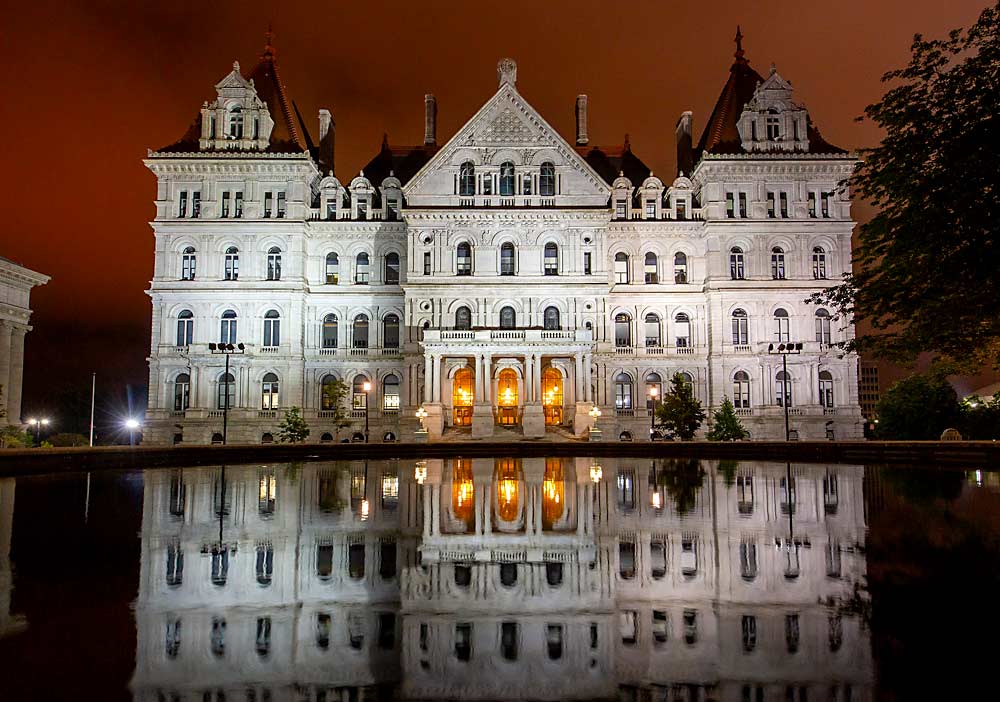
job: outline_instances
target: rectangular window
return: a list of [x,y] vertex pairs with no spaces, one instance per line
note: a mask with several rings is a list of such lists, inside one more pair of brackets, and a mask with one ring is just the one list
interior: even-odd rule
[[744,652],[750,652],[755,649],[757,641],[757,624],[755,616],[743,615],[741,623],[742,633],[742,643]]
[[267,191],[264,196],[264,212],[263,214],[264,218],[269,218],[272,216],[273,202],[273,193]]
[[646,219],[655,219],[656,213],[656,205],[655,200],[646,200]]
[[482,180],[481,187],[481,194],[486,195],[492,195],[492,176],[489,174],[485,174]]
[[357,211],[357,218],[360,220],[367,220],[368,201],[364,199],[358,200]]
[[321,544],[317,546],[317,576],[323,579],[327,579],[331,577],[333,564],[333,544]]
[[424,252],[423,257],[423,275],[431,275],[431,252]]
[[615,218],[622,220],[626,218],[627,210],[627,204],[625,200],[617,200],[616,205]]
[[187,216],[187,204],[188,194],[186,190],[182,190],[179,195],[178,212],[178,217],[183,218]]
[[504,659],[509,660],[517,660],[518,654],[518,625],[514,622],[503,622],[501,625],[501,653]]
[[678,199],[676,202],[676,215],[678,220],[686,220],[686,215],[687,199]]
[[277,218],[284,218],[286,213],[286,193],[283,191],[279,191],[277,194]]
[[224,191],[222,197],[221,218],[228,218],[230,214],[231,191]]
[[470,661],[471,656],[471,643],[472,625],[467,623],[460,623],[455,625],[455,653],[457,660],[464,662]]
[[830,205],[831,193],[827,192],[823,192],[821,196],[821,214],[823,218],[830,218]]
[[776,218],[776,200],[774,192],[767,192],[767,217],[771,219]]
[[811,191],[808,195],[808,218],[816,218],[817,214],[816,205],[816,193]]
[[781,218],[788,218],[788,195],[784,192],[779,193],[780,213]]
[[731,192],[726,192],[726,217],[730,219],[735,218],[736,214],[735,209],[735,193]]
[[192,194],[192,218],[199,218],[201,210],[201,195],[200,191],[194,191]]
[[532,179],[531,174],[524,174],[523,179],[522,195],[532,195]]
[[748,218],[747,199],[747,194],[743,192],[739,192],[739,202],[740,218]]
[[584,275],[592,275],[592,256],[591,252],[584,252]]
[[243,218],[243,193],[240,191],[236,191],[234,201],[235,204],[234,209],[234,218]]
[[397,200],[393,199],[387,199],[387,219],[390,221],[396,221],[398,216],[398,204]]
[[667,612],[660,610],[652,610],[652,632],[654,644],[659,645],[667,642],[668,638],[668,625]]
[[326,216],[327,220],[332,220],[336,219],[336,205],[335,201],[331,200],[327,204]]

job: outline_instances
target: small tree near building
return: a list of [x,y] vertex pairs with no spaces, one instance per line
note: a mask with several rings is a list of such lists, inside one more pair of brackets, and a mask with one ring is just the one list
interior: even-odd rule
[[735,441],[749,438],[749,433],[742,424],[735,411],[734,405],[728,397],[724,397],[722,405],[713,415],[713,425],[706,438],[711,441]]
[[656,414],[659,428],[672,438],[676,437],[682,440],[691,440],[706,418],[706,414],[702,408],[700,401],[693,397],[693,390],[681,374],[677,373],[671,379],[671,388],[663,397],[662,403],[657,407]]
[[337,440],[339,441],[339,430],[349,427],[352,423],[349,411],[346,406],[350,390],[349,386],[343,381],[338,378],[331,382],[322,384],[323,408],[331,408],[323,410],[326,418],[334,427]]
[[894,440],[938,440],[945,429],[961,426],[961,411],[957,396],[953,388],[942,375],[929,375],[914,375],[897,382],[882,397],[878,405],[877,437],[881,439]]
[[306,422],[302,416],[300,408],[294,406],[285,411],[284,417],[282,421],[279,425],[279,432],[278,439],[279,443],[299,443],[305,440],[309,436],[310,431]]

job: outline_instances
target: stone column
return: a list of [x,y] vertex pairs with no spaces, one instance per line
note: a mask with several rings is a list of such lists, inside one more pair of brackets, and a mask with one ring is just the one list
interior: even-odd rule
[[574,398],[576,402],[585,401],[585,395],[583,371],[583,357],[581,353],[576,353],[574,357],[575,363],[575,396]]
[[483,525],[482,506],[484,501],[481,496],[484,492],[483,486],[478,484],[474,488],[474,533],[478,535],[482,533],[483,529]]
[[482,368],[483,366],[483,357],[477,354],[475,357],[474,375],[475,379],[474,393],[474,403],[481,403],[485,401],[484,396],[484,388]]
[[431,492],[431,504],[430,508],[431,520],[431,535],[436,536],[440,535],[440,494],[441,486],[438,484],[433,484]]
[[484,393],[484,401],[488,404],[492,404],[492,389],[491,366],[491,353],[486,353],[483,357],[483,371]]
[[536,354],[534,358],[533,368],[534,376],[532,386],[533,384],[533,401],[537,402],[541,400],[541,370],[542,358],[541,354]]
[[432,358],[431,377],[432,375],[431,383],[432,401],[436,403],[441,403],[441,356],[433,353]]
[[483,534],[487,536],[492,534],[492,529],[491,518],[493,495],[493,488],[492,481],[488,481],[484,486],[484,494],[485,498],[482,505],[483,513]]
[[430,353],[425,353],[424,360],[424,402],[432,402],[432,357]]
[[423,538],[427,540],[431,535],[432,513],[431,506],[433,500],[431,484],[426,484],[422,486],[423,500]]
[[[13,328],[9,322],[0,322],[0,385],[2,385],[2,399],[0,399],[0,407],[9,408],[11,367],[11,340]],[[8,411],[6,419],[6,423],[19,423],[20,417],[15,417]]]
[[7,422],[19,423],[21,418],[21,409],[23,374],[24,348],[24,341],[27,330],[23,327],[17,326],[13,328],[10,350],[10,361],[9,384],[4,389],[4,398],[6,402]]
[[533,377],[532,364],[532,355],[529,354],[525,354],[524,359],[524,392],[523,405],[533,401],[532,384]]

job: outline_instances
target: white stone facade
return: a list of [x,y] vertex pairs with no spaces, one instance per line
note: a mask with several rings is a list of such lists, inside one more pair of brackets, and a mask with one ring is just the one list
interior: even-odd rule
[[[634,459],[604,459],[595,484],[591,459],[453,459],[422,462],[360,462],[226,468],[150,472],[144,486],[140,581],[135,609],[138,642],[132,690],[136,701],[252,700],[641,699],[677,700],[814,699],[861,702],[873,699],[874,672],[868,631],[851,604],[866,575],[863,467],[744,463],[727,467],[693,462],[680,467]],[[664,470],[695,476],[683,501],[667,485]]]
[[[502,62],[497,93],[443,146],[436,145],[436,102],[428,95],[424,144],[413,148],[388,145],[350,182],[333,176],[333,124],[329,111],[320,111],[319,147],[290,112],[270,46],[249,80],[234,68],[184,140],[150,154],[145,163],[157,177],[155,271],[149,292],[153,305],[147,442],[206,443],[220,437],[225,391],[222,356],[209,354],[209,342],[243,342],[247,353],[232,357],[229,441],[256,442],[273,438],[285,407],[301,406],[317,443],[362,433],[366,406],[373,440],[411,440],[417,427],[413,411],[423,406],[431,440],[452,433],[484,438],[506,430],[528,436],[586,434],[596,404],[605,439],[649,439],[649,386],[665,391],[673,374],[684,373],[709,411],[732,397],[753,438],[784,438],[782,358],[768,353],[770,343],[801,342],[802,353],[788,357],[791,427],[802,438],[859,438],[857,359],[832,346],[854,333],[804,300],[850,270],[852,221],[848,193],[836,190],[856,159],[822,140],[780,76],[759,77],[738,54],[744,87],[727,85],[719,104],[749,90],[745,109],[724,124],[717,105],[697,155],[691,145],[691,115],[683,115],[677,129],[679,163],[693,162],[693,171],[664,183],[625,146],[611,149],[588,145],[585,95],[577,100],[577,144],[570,145],[519,94],[513,62]],[[331,427],[322,385],[332,377],[352,385],[353,426],[339,434]],[[741,130],[732,148],[716,136]]]
[[22,391],[25,335],[33,328],[28,324],[31,314],[30,293],[33,287],[43,285],[49,281],[49,277],[31,270],[4,258],[0,257],[0,385],[2,392],[0,407],[4,413],[3,422],[8,425],[21,425]]

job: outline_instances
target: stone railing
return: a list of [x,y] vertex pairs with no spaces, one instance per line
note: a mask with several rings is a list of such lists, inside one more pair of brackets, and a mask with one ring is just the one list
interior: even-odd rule
[[544,343],[563,342],[588,343],[592,341],[592,332],[586,329],[566,330],[549,330],[534,328],[536,329],[491,329],[457,330],[431,329],[424,331],[423,342],[430,343],[464,341],[481,343],[485,342]]

